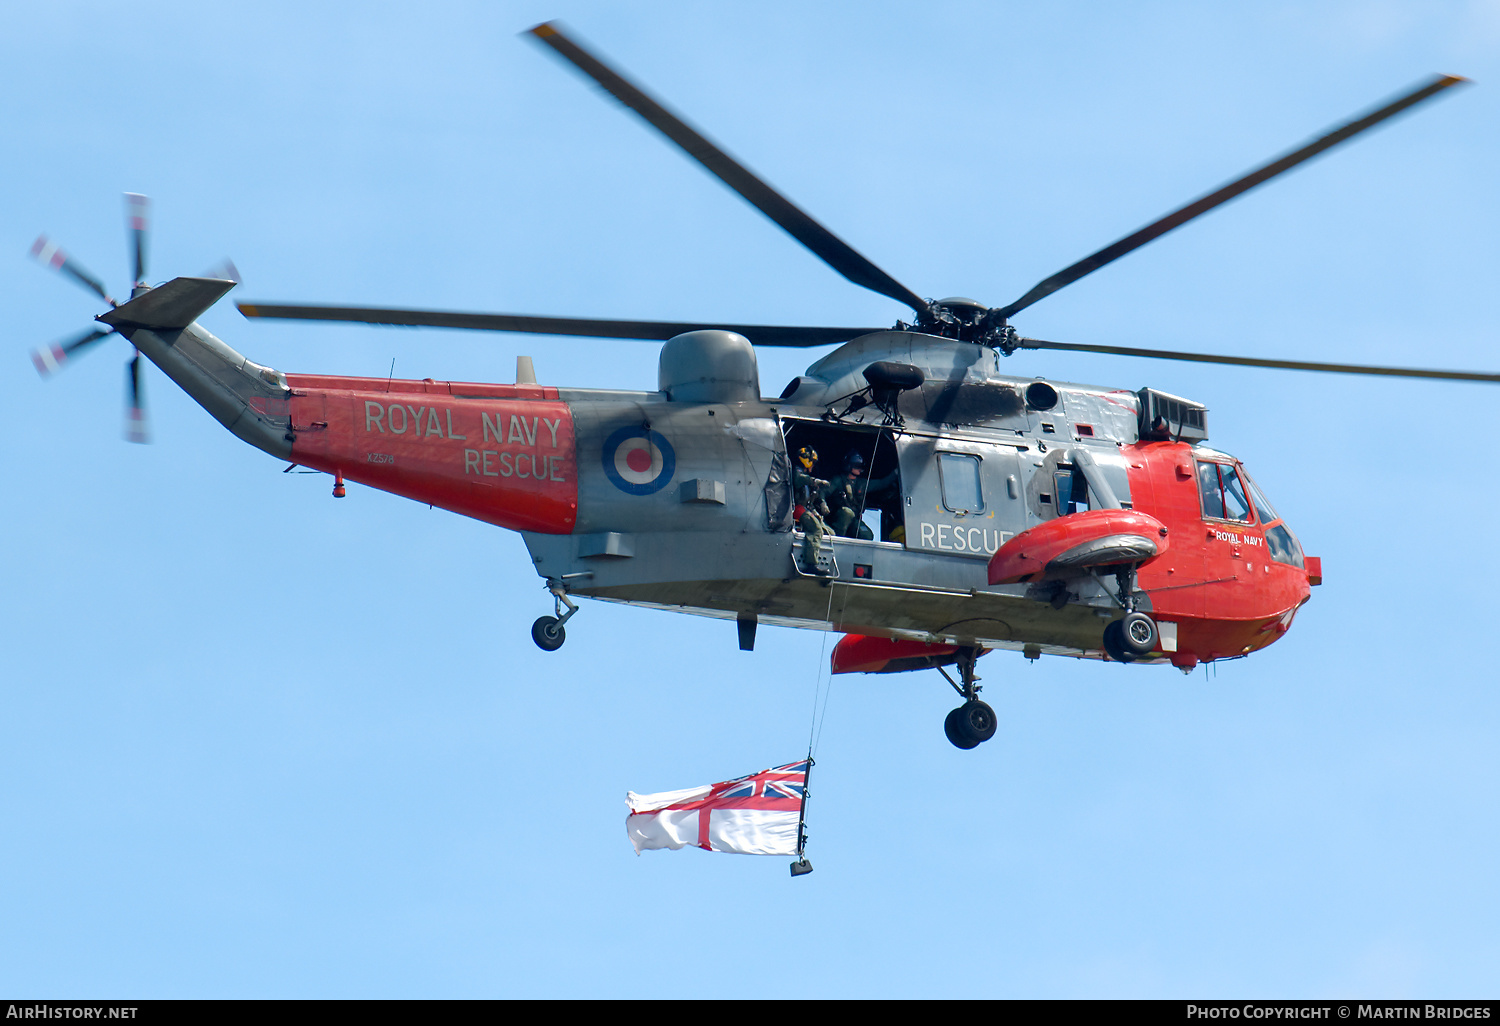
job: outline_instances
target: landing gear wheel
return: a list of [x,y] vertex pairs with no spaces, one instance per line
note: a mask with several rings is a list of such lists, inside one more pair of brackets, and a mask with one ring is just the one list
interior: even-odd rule
[[991,706],[981,700],[973,699],[948,714],[944,725],[945,733],[951,743],[962,749],[971,749],[993,737],[997,728],[997,718]]
[[959,647],[956,662],[963,683],[956,682],[940,665],[938,670],[964,701],[963,705],[951,711],[945,719],[944,728],[948,740],[959,749],[969,750],[992,738],[997,728],[997,718],[992,707],[978,699],[979,685],[974,669],[975,662],[986,650],[978,646]]
[[1134,661],[1135,655],[1126,647],[1122,631],[1122,621],[1117,620],[1111,622],[1104,628],[1102,642],[1103,648],[1109,658],[1115,661],[1125,663]]
[[965,733],[961,724],[961,719],[964,709],[960,707],[949,712],[944,723],[944,729],[947,739],[956,747],[963,750],[975,748],[981,742],[972,738]]
[[959,708],[959,724],[965,733],[980,743],[990,740],[996,732],[998,724],[996,715],[992,707],[986,703],[974,698]]
[[1158,641],[1158,629],[1153,619],[1147,614],[1133,610],[1120,620],[1120,636],[1125,648],[1138,657],[1147,655],[1155,649]]
[[564,628],[558,618],[550,616],[542,616],[533,623],[531,631],[532,638],[538,647],[545,651],[555,651],[563,645],[566,637]]

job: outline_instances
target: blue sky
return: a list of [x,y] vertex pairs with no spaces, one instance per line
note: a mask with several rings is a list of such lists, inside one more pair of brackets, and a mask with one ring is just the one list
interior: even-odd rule
[[[1017,374],[1171,391],[1208,404],[1213,444],[1241,457],[1327,573],[1290,635],[1266,652],[1199,673],[991,654],[980,665],[1001,723],[995,741],[966,754],[942,738],[952,693],[935,673],[836,679],[817,755],[808,878],[789,880],[784,861],[677,851],[632,855],[622,796],[720,780],[801,756],[828,638],[767,628],[747,655],[725,622],[588,603],[555,655],[534,648],[527,626],[550,607],[517,536],[360,487],[334,503],[326,477],[293,475],[227,434],[153,369],[147,379],[155,445],[120,441],[124,346],[108,343],[49,382],[32,373],[27,350],[86,327],[98,304],[25,258],[35,234],[46,231],[121,292],[128,279],[121,192],[153,197],[152,279],[197,273],[232,255],[253,298],[729,322],[887,324],[905,312],[848,284],[518,31],[551,17],[563,22],[893,275],[922,294],[1006,302],[1058,268],[1436,71],[1476,82],[1219,210],[1023,312],[1017,327],[1038,338],[1313,359],[1498,370],[1500,4],[614,4],[123,5],[64,2],[9,11],[0,57],[7,108],[0,236],[10,340],[0,624],[0,992],[84,996],[1486,996],[1500,981],[1495,670],[1493,387],[1380,381],[1055,354],[1015,356]],[[543,383],[653,388],[653,345],[244,321],[226,300],[203,323],[251,358],[288,370],[502,381],[528,353]],[[762,387],[772,394],[818,354],[761,351]]]

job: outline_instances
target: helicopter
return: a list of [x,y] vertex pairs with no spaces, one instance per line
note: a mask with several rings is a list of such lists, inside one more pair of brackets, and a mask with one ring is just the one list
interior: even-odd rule
[[[87,334],[32,354],[44,374],[113,333],[131,342],[132,422],[140,422],[139,359],[150,359],[233,434],[289,465],[332,474],[336,497],[355,481],[519,532],[554,604],[530,629],[543,651],[560,649],[581,597],[735,620],[740,649],[753,650],[759,624],[841,632],[830,665],[834,673],[939,669],[962,700],[943,723],[952,744],[970,750],[995,735],[996,713],[981,699],[976,660],[995,649],[1182,669],[1255,653],[1286,634],[1323,572],[1236,458],[1209,446],[1206,405],[1150,388],[1120,389],[1005,374],[1003,360],[1021,350],[1076,351],[1289,369],[1497,383],[1499,374],[1290,361],[1056,342],[1021,336],[1010,320],[1033,303],[1231,199],[1466,80],[1441,74],[1059,271],[1004,307],[963,298],[925,299],[895,280],[551,22],[529,33],[645,120],[848,280],[910,307],[912,318],[889,327],[819,327],[653,322],[254,302],[238,304],[246,317],[343,321],[662,341],[656,392],[540,385],[528,357],[520,358],[513,384],[293,374],[251,362],[196,322],[237,283],[229,273],[146,283],[146,200],[129,198],[135,282],[128,301],[116,304],[96,278],[44,239],[33,254],[92,290],[111,306]],[[771,398],[761,392],[755,346],[836,347]],[[809,521],[807,511],[839,483],[843,505]]]

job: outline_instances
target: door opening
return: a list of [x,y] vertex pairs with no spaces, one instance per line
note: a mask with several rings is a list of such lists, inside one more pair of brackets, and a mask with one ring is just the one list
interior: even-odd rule
[[[896,445],[887,430],[871,427],[853,427],[818,421],[783,419],[787,448],[796,481],[802,481],[826,502],[828,510],[825,521],[830,533],[845,537],[905,543],[904,503]],[[793,487],[799,505],[807,495],[804,488]],[[804,458],[812,458],[812,469],[804,472]]]

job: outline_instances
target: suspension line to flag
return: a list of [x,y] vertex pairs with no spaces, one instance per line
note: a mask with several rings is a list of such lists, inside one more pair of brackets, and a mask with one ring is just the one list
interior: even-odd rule
[[[815,674],[815,683],[812,707],[812,719],[809,732],[809,759],[815,750],[816,741],[820,739],[822,718],[826,716],[827,697],[831,694],[832,675],[827,653],[827,643],[829,631],[821,631],[820,652]],[[825,618],[832,629],[831,614],[834,586],[831,582],[826,585],[829,592]],[[819,708],[819,697],[823,690],[823,676],[825,667],[829,667],[827,693],[823,695],[822,717]]]

